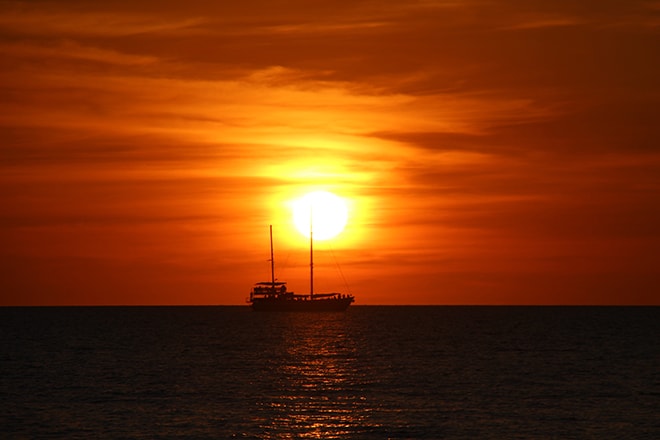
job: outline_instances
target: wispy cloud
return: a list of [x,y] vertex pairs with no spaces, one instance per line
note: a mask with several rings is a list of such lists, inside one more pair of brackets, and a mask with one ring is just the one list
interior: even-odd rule
[[69,59],[121,65],[134,66],[152,64],[157,61],[157,57],[146,55],[137,55],[126,53],[111,49],[106,49],[83,45],[75,41],[69,40],[60,40],[41,43],[15,42],[17,43],[0,43],[0,53],[4,56],[18,59],[63,60]]
[[520,17],[516,23],[503,27],[502,29],[516,30],[535,29],[547,28],[566,27],[582,25],[588,23],[588,22],[581,18],[567,16],[563,17],[559,16],[553,16],[534,16]]
[[48,3],[41,3],[16,2],[14,7],[5,7],[0,18],[0,32],[21,36],[47,36],[68,37],[131,36],[156,33],[163,34],[191,29],[204,21],[194,17],[178,19],[163,15],[155,17],[150,14],[131,14],[97,11],[85,12],[65,9],[53,3],[52,8],[47,7]]

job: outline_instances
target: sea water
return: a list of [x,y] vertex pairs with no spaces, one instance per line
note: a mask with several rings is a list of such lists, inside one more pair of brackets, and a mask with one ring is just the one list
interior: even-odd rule
[[257,313],[245,307],[96,307],[0,308],[0,419],[2,439],[172,438],[219,439],[232,438],[261,439],[333,438],[352,439],[514,439],[660,439],[660,308],[646,307],[379,307],[353,306],[343,313]]

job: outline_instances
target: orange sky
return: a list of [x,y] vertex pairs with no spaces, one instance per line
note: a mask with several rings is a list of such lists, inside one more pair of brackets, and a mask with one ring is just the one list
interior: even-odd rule
[[660,304],[660,1],[355,1],[202,1],[170,2],[0,1],[0,305],[113,304],[243,304],[253,283],[269,277],[268,224],[274,224],[278,276],[299,293],[307,289],[307,240],[293,231],[289,210],[290,199],[312,189],[331,190],[350,202],[349,226],[339,238],[317,245],[317,288],[353,293],[359,304]]

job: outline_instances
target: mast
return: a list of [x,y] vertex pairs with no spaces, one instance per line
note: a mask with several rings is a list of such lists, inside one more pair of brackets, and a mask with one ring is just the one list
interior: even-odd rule
[[271,273],[271,286],[274,290],[275,285],[274,266],[274,259],[273,244],[273,240],[272,225],[269,225],[270,235],[270,251]]
[[314,285],[313,278],[313,237],[312,214],[312,208],[310,205],[310,299],[313,299],[314,295],[314,291],[313,286]]

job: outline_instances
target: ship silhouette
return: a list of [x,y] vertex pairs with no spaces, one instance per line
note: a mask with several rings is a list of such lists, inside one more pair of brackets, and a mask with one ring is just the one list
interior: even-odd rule
[[251,290],[249,299],[247,301],[255,311],[284,311],[317,312],[336,312],[346,310],[355,299],[353,295],[336,292],[328,293],[314,293],[314,284],[313,243],[313,233],[310,229],[310,294],[297,294],[287,289],[286,282],[282,281],[276,281],[274,270],[273,234],[270,224],[270,243],[271,281],[257,282]]

